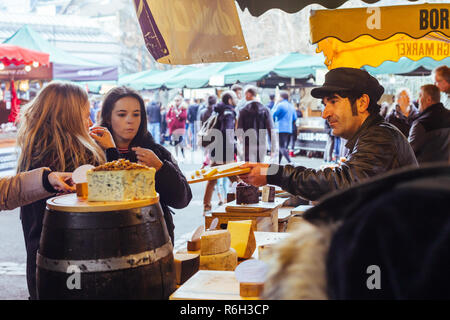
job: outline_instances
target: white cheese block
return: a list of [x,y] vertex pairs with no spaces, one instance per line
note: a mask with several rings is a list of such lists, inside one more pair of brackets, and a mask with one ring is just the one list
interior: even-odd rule
[[237,265],[237,255],[236,251],[231,247],[229,250],[223,253],[212,255],[200,256],[200,270],[213,270],[230,271],[234,271]]
[[202,234],[201,239],[201,255],[210,255],[222,253],[227,252],[230,248],[231,238],[229,230],[213,230],[211,231],[207,231]]
[[103,171],[93,171],[91,170],[87,172],[88,188],[88,201],[124,201],[146,199],[156,197],[155,184],[155,175],[156,171],[153,167],[146,169],[119,170]]

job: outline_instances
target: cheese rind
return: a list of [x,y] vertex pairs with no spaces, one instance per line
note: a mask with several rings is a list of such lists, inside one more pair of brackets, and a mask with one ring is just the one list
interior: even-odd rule
[[153,168],[148,168],[146,169],[118,170],[100,171],[95,171],[91,170],[87,172],[88,188],[88,201],[124,201],[146,199],[156,197],[155,184],[155,174],[156,170]]
[[201,240],[199,239],[195,239],[197,240],[188,240],[187,243],[187,250],[190,251],[199,251],[201,247]]
[[230,234],[228,230],[213,230],[211,231],[207,231],[202,234],[201,239],[201,255],[211,255],[223,253],[228,251],[230,247],[231,242],[231,238]]
[[245,297],[260,297],[264,289],[264,283],[245,283],[241,282],[240,285],[240,296]]
[[200,270],[211,270],[230,271],[234,271],[237,265],[237,255],[236,251],[231,247],[229,250],[223,253],[212,255],[200,256]]
[[184,253],[185,254],[176,253],[174,256],[174,261],[176,277],[176,284],[180,285],[187,281],[187,280],[199,270],[200,262],[200,258],[198,254],[194,254]]
[[256,242],[252,226],[252,220],[243,220],[241,221],[229,221],[227,228],[231,235],[231,242],[230,246],[235,249],[239,258],[247,259],[251,257],[256,248]]

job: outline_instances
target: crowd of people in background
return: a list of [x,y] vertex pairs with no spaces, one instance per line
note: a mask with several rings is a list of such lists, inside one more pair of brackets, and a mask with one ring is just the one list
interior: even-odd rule
[[[423,163],[432,161],[447,160],[449,156],[450,142],[450,68],[444,65],[437,68],[433,71],[433,75],[435,84],[429,84],[421,86],[418,96],[413,96],[410,89],[406,87],[398,87],[394,96],[392,104],[385,102],[381,103],[380,115],[384,118],[386,122],[393,124],[408,140],[413,148],[419,163]],[[328,163],[331,162],[339,163],[346,154],[345,140],[332,134],[329,124],[325,121],[325,127],[329,137],[324,154],[324,161]]]

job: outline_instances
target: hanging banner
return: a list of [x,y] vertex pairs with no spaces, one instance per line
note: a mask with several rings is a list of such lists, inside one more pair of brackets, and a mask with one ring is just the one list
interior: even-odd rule
[[347,42],[352,41],[362,35],[368,35],[377,40],[385,40],[396,34],[402,33],[416,39],[420,38],[432,32],[438,32],[450,38],[449,20],[450,18],[450,4],[436,4],[407,5],[395,6],[375,7],[311,11],[310,22],[310,30],[312,43],[316,43],[327,38],[336,38],[343,42]]
[[53,78],[52,71],[52,65],[51,63],[48,65],[42,65],[36,68],[32,67],[30,71],[26,71],[23,64],[20,66],[10,65],[6,67],[2,70],[0,70],[0,80],[8,80],[12,79],[17,80],[26,80],[24,79],[33,80],[50,80]]
[[240,61],[249,60],[249,55],[243,35],[236,7],[234,0],[133,0],[147,49],[158,62],[168,64],[180,65],[202,63]]
[[402,34],[397,34],[386,40],[382,41],[375,40],[371,37],[366,35],[346,44],[334,38],[328,38],[323,40],[318,43],[317,52],[323,51],[326,58],[325,64],[331,69],[342,67],[348,67],[359,68],[365,65],[373,67],[377,67],[386,61],[399,61],[400,58],[405,57],[413,61],[417,61],[425,57],[429,57],[436,61],[440,61],[450,56],[450,42],[440,39],[440,37],[427,36],[421,39],[414,39]]
[[88,67],[72,65],[58,64],[53,64],[53,78],[55,79],[77,81],[97,81],[102,80],[106,81],[117,80],[118,78],[118,66],[96,66]]

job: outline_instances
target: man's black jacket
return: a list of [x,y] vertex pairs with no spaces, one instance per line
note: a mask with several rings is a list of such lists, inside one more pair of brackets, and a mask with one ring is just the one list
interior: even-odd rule
[[277,185],[292,194],[297,195],[309,200],[316,200],[334,190],[347,188],[356,183],[394,169],[410,166],[417,167],[417,163],[413,150],[404,136],[396,127],[384,121],[382,117],[377,114],[368,117],[353,137],[347,141],[346,146],[349,150],[346,161],[339,167],[333,169],[329,168],[318,170],[311,169],[300,166],[294,167],[290,165],[283,166],[271,165],[268,172],[267,180],[268,184]]
[[445,108],[442,103],[438,103],[429,107],[418,115],[412,124],[408,139],[415,153],[417,160],[420,164],[431,162],[439,162],[441,161],[448,162],[450,158],[450,111]]

